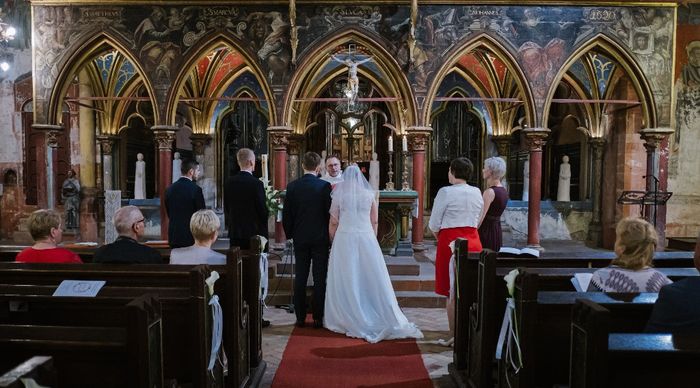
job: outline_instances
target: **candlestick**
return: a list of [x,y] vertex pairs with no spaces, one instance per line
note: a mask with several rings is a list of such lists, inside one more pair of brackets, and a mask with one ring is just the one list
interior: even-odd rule
[[261,157],[261,165],[263,180],[264,185],[267,186],[269,181],[268,170],[267,165],[268,159],[268,155],[266,154],[262,154]]
[[407,139],[406,135],[403,135],[402,140],[402,150],[403,152],[407,152],[408,150],[408,146]]
[[392,143],[388,143],[390,144],[390,149],[388,153],[389,158],[388,161],[388,169],[387,176],[388,174],[388,179],[385,186],[385,190],[390,191],[396,190],[394,189],[393,174],[394,174],[393,169],[393,153],[392,146],[391,148]]
[[[409,191],[411,190],[409,185],[408,178],[409,173],[408,172],[408,151],[405,149],[403,153],[403,162],[402,183],[402,191]],[[406,140],[405,136],[404,135],[404,140]]]
[[389,136],[388,141],[388,152],[393,152],[393,136]]

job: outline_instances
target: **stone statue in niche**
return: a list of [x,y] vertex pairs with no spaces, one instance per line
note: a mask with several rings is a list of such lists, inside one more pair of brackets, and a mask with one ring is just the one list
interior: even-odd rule
[[65,216],[64,218],[64,222],[66,229],[77,229],[79,225],[78,216],[79,216],[80,196],[80,184],[76,176],[76,172],[72,169],[68,171],[67,177],[62,184],[61,196],[64,207]]
[[522,201],[528,201],[529,199],[529,180],[530,176],[529,167],[529,156],[528,154],[528,158],[525,160],[523,168],[523,188]]
[[380,176],[380,163],[377,159],[377,153],[373,151],[371,160],[369,163],[369,182],[371,187],[375,190],[379,190],[380,179],[379,174]]
[[569,158],[566,154],[562,158],[562,164],[560,165],[557,196],[557,201],[570,201],[570,195],[571,173],[571,166],[569,163]]
[[172,164],[172,181],[173,183],[177,181],[180,177],[182,175],[181,172],[181,164],[182,162],[181,157],[179,152],[175,152],[174,154],[174,158]]
[[134,198],[135,199],[145,199],[145,189],[146,185],[145,180],[146,180],[145,173],[145,162],[143,159],[144,157],[142,153],[138,153],[137,158],[135,170]]

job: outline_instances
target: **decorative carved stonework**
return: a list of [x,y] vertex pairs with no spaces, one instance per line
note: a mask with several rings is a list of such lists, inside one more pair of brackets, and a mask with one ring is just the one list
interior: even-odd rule
[[103,155],[110,155],[112,154],[112,150],[114,143],[114,138],[109,136],[103,136],[105,135],[101,136],[97,136],[97,140],[99,143],[101,147]]
[[301,153],[301,147],[303,143],[304,139],[304,135],[289,135],[288,138],[288,151],[290,155],[300,155]]
[[526,143],[529,151],[541,152],[546,144],[547,138],[551,132],[551,130],[544,128],[528,128],[523,130],[525,137]]
[[271,148],[275,150],[286,150],[289,143],[289,137],[292,133],[291,127],[285,126],[270,126],[267,130],[269,134]]
[[496,144],[498,155],[505,158],[509,155],[509,151],[511,139],[511,135],[501,135],[497,136],[492,136],[492,141]]
[[192,134],[190,137],[195,155],[204,155],[205,147],[210,143],[212,138],[211,135],[205,134]]
[[426,151],[430,137],[432,134],[432,128],[430,127],[412,126],[414,127],[408,127],[407,130],[409,137],[410,143],[410,147],[413,152],[422,152]]
[[168,130],[155,130],[154,133],[154,140],[157,142],[159,151],[168,151],[172,149],[172,146],[175,139],[175,132]]
[[589,143],[593,150],[594,161],[595,160],[603,159],[602,158],[603,156],[604,146],[606,142],[604,138],[591,138],[590,140],[589,138]]
[[645,141],[644,146],[647,150],[653,150],[657,148],[669,135],[675,132],[675,130],[671,128],[648,128],[640,131],[639,133],[641,138]]
[[57,148],[59,142],[58,138],[60,134],[60,131],[52,130],[51,130],[46,133],[46,142],[47,146],[53,148]]

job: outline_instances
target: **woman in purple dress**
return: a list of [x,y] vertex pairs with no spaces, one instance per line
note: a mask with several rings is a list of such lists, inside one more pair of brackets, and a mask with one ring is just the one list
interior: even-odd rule
[[507,190],[502,185],[501,180],[504,176],[506,171],[506,165],[504,160],[500,157],[492,157],[484,160],[484,167],[482,172],[488,188],[484,191],[483,196],[484,206],[481,215],[478,231],[483,247],[498,252],[502,245],[502,235],[500,219],[506,207],[509,198]]

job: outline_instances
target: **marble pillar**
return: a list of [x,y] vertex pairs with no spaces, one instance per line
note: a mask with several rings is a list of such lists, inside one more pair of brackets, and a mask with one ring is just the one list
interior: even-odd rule
[[[80,196],[81,200],[80,209],[80,235],[81,241],[97,242],[98,236],[97,211],[95,199],[97,195],[96,183],[95,162],[96,150],[95,126],[94,117],[91,100],[84,100],[79,108],[79,127],[80,149],[80,177],[81,191]],[[79,96],[84,97],[88,97],[93,95],[88,73],[84,70],[79,73]]]
[[165,206],[165,191],[172,181],[172,149],[178,127],[170,126],[153,126],[151,129],[153,130],[154,138],[158,148],[158,191],[160,198],[161,235],[162,240],[168,240],[168,218]]
[[[37,163],[37,179],[41,179],[42,183],[37,185],[38,190],[37,197],[39,206],[51,209],[55,208],[56,200],[55,164],[57,160],[56,148],[58,147],[58,137],[63,129],[61,125],[39,124],[33,124],[32,129],[39,131],[43,131],[45,135],[45,140],[43,143],[44,150],[37,150],[37,152],[42,152],[45,163]],[[45,190],[40,189],[45,186]]]
[[539,225],[540,221],[542,168],[542,156],[543,148],[551,131],[546,128],[527,128],[523,130],[529,154],[529,176],[528,223],[528,227],[527,246],[533,248],[541,250],[539,236]]
[[417,217],[412,218],[412,239],[413,249],[417,251],[422,251],[426,249],[423,244],[424,232],[424,201],[426,193],[425,176],[426,169],[425,164],[426,151],[432,134],[432,128],[419,126],[407,127],[410,141],[410,148],[412,152],[413,174],[413,183],[414,189],[418,194],[418,198]]
[[[653,192],[655,189],[661,192],[667,191],[667,186],[668,174],[667,170],[668,158],[668,137],[675,132],[673,128],[649,128],[639,131],[640,135],[644,142],[644,146],[647,152],[646,165],[646,192]],[[657,205],[655,209],[653,205],[645,205],[645,211],[646,219],[655,226],[658,236],[657,249],[662,250],[665,246],[665,238],[666,206],[665,205]]]
[[195,159],[200,164],[200,175],[196,183],[202,188],[206,204],[213,207],[216,201],[214,168],[209,168],[206,158],[206,154],[207,146],[212,142],[212,136],[208,134],[201,134],[197,133],[191,135],[190,138]]
[[[273,187],[278,190],[285,190],[287,183],[287,147],[289,143],[289,136],[292,135],[292,128],[287,126],[271,126],[267,128],[269,136],[269,145],[273,152],[272,166],[273,170]],[[282,223],[276,220],[275,225],[275,243],[279,244],[283,244],[286,239],[283,228]]]
[[605,144],[605,139],[601,138],[592,138],[588,141],[592,149],[593,159],[593,170],[592,174],[593,178],[592,193],[592,218],[589,227],[589,231],[588,240],[591,245],[595,247],[602,247],[601,201],[602,195],[602,185],[603,163]]
[[113,182],[112,173],[113,169],[112,160],[112,154],[114,143],[114,138],[110,136],[102,135],[96,137],[101,147],[102,159],[102,189],[105,191],[112,190],[113,186]]
[[105,239],[104,243],[107,244],[114,242],[118,236],[113,220],[116,212],[121,206],[121,190],[105,190]]

